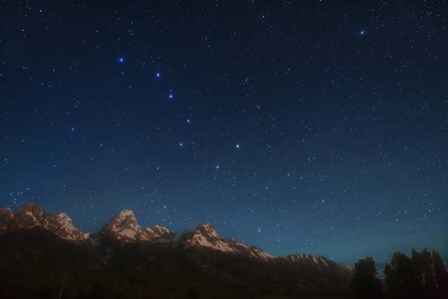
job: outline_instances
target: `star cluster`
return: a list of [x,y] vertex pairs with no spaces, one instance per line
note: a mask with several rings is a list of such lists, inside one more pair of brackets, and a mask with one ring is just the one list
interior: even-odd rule
[[63,1],[14,1],[1,3],[0,68],[0,205],[15,209],[27,202],[37,202],[50,212],[67,211],[76,225],[88,231],[98,230],[115,212],[132,207],[143,226],[161,223],[176,231],[194,227],[202,222],[211,221],[222,234],[262,248],[277,255],[301,252],[325,255],[338,261],[352,263],[362,256],[373,255],[383,262],[392,251],[429,247],[448,255],[447,219],[448,173],[448,20],[445,1],[383,1],[351,3],[340,1],[168,1],[137,2]]

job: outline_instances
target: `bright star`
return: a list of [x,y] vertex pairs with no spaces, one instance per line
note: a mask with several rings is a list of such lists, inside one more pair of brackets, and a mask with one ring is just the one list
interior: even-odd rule
[[187,124],[191,124],[191,119],[187,119],[186,122]]
[[161,76],[160,72],[156,72],[155,76],[158,78],[162,77]]
[[119,57],[118,60],[119,63],[123,64],[125,61],[124,57]]
[[169,93],[168,95],[168,99],[171,100],[173,100],[174,96],[173,93]]
[[239,143],[238,145],[237,143],[235,147],[237,148],[235,149],[237,149],[241,148],[240,147]]
[[179,145],[179,147],[184,147],[184,143],[182,142],[180,142]]
[[360,34],[359,32],[360,36],[364,36],[366,32],[365,30],[360,30]]
[[217,170],[220,169],[220,165],[215,165],[215,167]]

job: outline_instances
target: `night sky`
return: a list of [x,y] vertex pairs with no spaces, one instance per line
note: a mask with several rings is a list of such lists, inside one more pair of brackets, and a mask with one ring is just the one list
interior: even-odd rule
[[28,202],[36,202],[53,214],[63,210],[72,216],[75,225],[87,231],[99,230],[115,213],[127,208],[133,208],[142,227],[160,223],[177,232],[193,228],[203,222],[212,222],[222,234],[262,248],[274,254],[310,253],[324,255],[337,261],[352,263],[361,257],[373,255],[381,264],[393,251],[427,247],[448,254],[448,1],[171,1],[162,1],[30,1],[2,1],[0,5],[0,206],[16,209]]

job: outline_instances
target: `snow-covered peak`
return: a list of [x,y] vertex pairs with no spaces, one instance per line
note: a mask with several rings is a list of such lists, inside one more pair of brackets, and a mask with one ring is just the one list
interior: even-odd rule
[[133,211],[131,210],[124,210],[114,216],[107,225],[108,226],[113,230],[117,231],[122,229],[126,229],[137,230],[142,228],[138,225],[137,220]]
[[204,229],[211,230],[215,230],[214,226],[212,224],[208,222],[203,222],[205,223],[201,223],[197,228],[198,229]]
[[152,242],[159,243],[168,243],[174,245],[176,244],[177,240],[177,235],[164,226],[159,224],[158,224],[151,227],[144,228],[145,233],[146,232],[148,240]]
[[22,216],[30,218],[37,221],[44,216],[44,212],[42,208],[38,205],[34,203],[28,203],[20,209],[18,210],[16,214]]
[[139,225],[133,211],[128,209],[121,212],[114,216],[101,230],[90,235],[90,239],[95,243],[104,237],[126,243],[131,242],[146,241],[160,243],[172,243],[174,238],[175,234],[162,225],[158,224],[151,227],[144,228]]
[[151,239],[155,238],[168,236],[169,234],[173,234],[172,233],[169,229],[162,225],[158,224],[154,225],[154,226],[146,228],[145,229],[148,233],[149,234]]
[[160,224],[157,224],[151,227],[154,230],[158,231],[162,233],[168,233],[170,232],[169,229],[164,226]]
[[182,237],[182,243],[185,248],[207,248],[227,253],[242,255],[262,260],[273,260],[275,257],[259,248],[247,245],[237,240],[222,237],[214,227],[209,223],[203,223],[191,232],[184,233]]
[[134,212],[130,209],[125,209],[127,210],[124,210],[117,214],[116,217],[121,218],[127,218],[132,217],[130,218],[135,218],[135,216]]
[[86,239],[86,235],[74,226],[73,226],[71,218],[65,213],[61,213],[56,216],[54,216],[46,212],[39,206],[33,203],[29,203],[20,209],[15,213],[8,209],[1,209],[0,214],[0,232],[30,229],[34,227],[40,227],[53,232],[60,237],[64,239],[79,241]]
[[65,213],[59,213],[56,217],[59,222],[64,225],[71,225],[72,223],[72,219]]
[[99,232],[92,235],[93,239],[94,238],[99,235],[104,235],[116,240],[127,242],[142,241],[146,241],[150,239],[148,234],[146,230],[141,227],[138,223],[133,210],[127,209],[117,214],[111,219],[109,223],[105,225],[103,229]]
[[115,215],[111,220],[115,225],[124,224],[122,225],[127,225],[132,223],[135,224],[137,223],[136,217],[133,211],[129,209],[126,209]]
[[59,213],[56,217],[54,217],[55,221],[54,222],[55,224],[54,231],[61,237],[68,240],[82,240],[87,239],[89,234],[88,233],[84,233],[75,227],[73,224],[71,217],[65,213]]
[[109,223],[105,227],[106,232],[111,236],[116,238],[116,239],[128,241],[129,240],[138,240],[143,239],[138,236],[142,234],[142,230],[141,226],[137,222],[134,212],[131,210],[124,210],[113,217]]
[[210,237],[211,238],[221,238],[221,236],[211,223],[201,223],[194,231],[194,233],[199,234]]

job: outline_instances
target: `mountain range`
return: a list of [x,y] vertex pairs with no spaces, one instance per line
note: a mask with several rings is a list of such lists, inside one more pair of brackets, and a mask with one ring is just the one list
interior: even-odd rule
[[234,239],[224,237],[209,223],[203,223],[193,230],[178,234],[159,224],[149,227],[140,227],[132,210],[124,210],[116,215],[97,232],[87,233],[76,228],[67,214],[52,215],[31,202],[15,212],[7,208],[0,208],[0,287],[0,298],[300,298],[350,298],[350,282],[353,272],[350,266],[336,263],[322,256],[299,254],[284,256],[275,256],[257,247],[251,246]]

